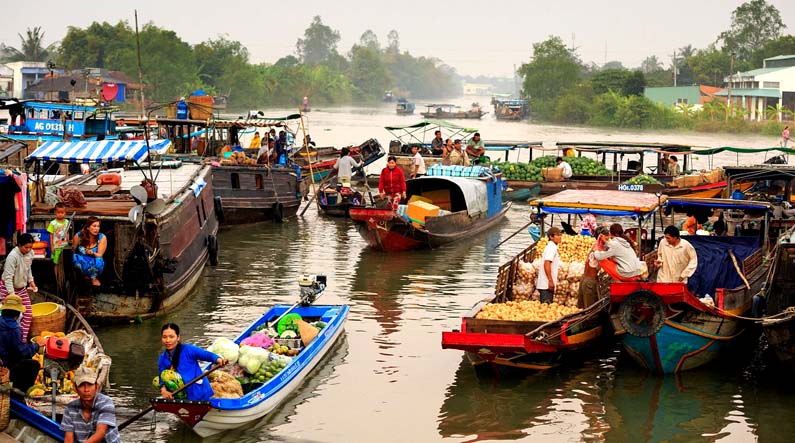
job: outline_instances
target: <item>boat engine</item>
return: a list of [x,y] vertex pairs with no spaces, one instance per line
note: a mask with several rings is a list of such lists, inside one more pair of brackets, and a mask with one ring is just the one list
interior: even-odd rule
[[300,292],[300,304],[303,306],[308,306],[312,304],[316,298],[326,287],[327,277],[323,275],[303,275],[298,280]]
[[85,354],[84,346],[78,343],[72,343],[68,338],[62,337],[50,336],[45,344],[44,357],[44,373],[49,375],[52,385],[52,419],[56,420],[56,397],[59,383],[63,383],[63,379],[68,372],[78,368],[83,361]]

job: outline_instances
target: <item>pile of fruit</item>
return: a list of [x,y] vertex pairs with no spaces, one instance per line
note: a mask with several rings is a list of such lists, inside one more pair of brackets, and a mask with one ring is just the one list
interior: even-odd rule
[[477,319],[483,319],[517,321],[543,321],[545,322],[554,321],[562,317],[576,313],[580,311],[578,308],[565,306],[557,303],[545,304],[538,301],[523,301],[519,302],[509,301],[505,303],[488,303],[476,316]]
[[250,383],[264,383],[271,379],[289,364],[290,359],[275,358],[271,359],[270,358],[262,363],[256,372],[250,375],[248,379]]
[[[561,243],[558,246],[559,251],[562,262],[584,262],[591,250],[596,240],[594,237],[588,236],[574,235],[563,234]],[[536,244],[536,249],[540,255],[548,243],[548,237],[544,236]]]
[[244,152],[234,151],[229,157],[222,160],[220,162],[221,165],[256,165],[256,159],[250,158]]
[[[38,342],[51,336],[60,337],[65,337],[71,342],[83,345],[85,354],[84,359],[80,366],[91,368],[99,372],[102,365],[110,365],[110,358],[104,354],[100,353],[94,344],[92,336],[82,330],[76,330],[67,335],[62,332],[53,332],[44,330],[38,336],[31,338],[32,342]],[[38,373],[33,386],[28,389],[26,393],[30,397],[45,396],[51,396],[53,379],[52,381],[49,372],[44,371],[44,354],[45,348],[42,346],[32,359],[38,362],[41,368]],[[57,394],[77,395],[76,387],[74,383],[74,376],[75,370],[64,373],[63,378],[55,380],[57,384]],[[103,383],[104,379],[98,382]]]
[[[505,179],[510,180],[535,181],[538,182],[543,181],[541,170],[548,167],[556,167],[556,156],[545,156],[534,159],[529,163],[495,162],[493,164],[501,170]],[[566,157],[565,161],[570,164],[574,175],[591,176],[601,176],[610,175],[613,173],[606,169],[603,164],[595,160],[584,157]]]
[[647,174],[641,174],[636,176],[635,176],[624,182],[625,184],[629,184],[658,185],[662,184],[661,182]]

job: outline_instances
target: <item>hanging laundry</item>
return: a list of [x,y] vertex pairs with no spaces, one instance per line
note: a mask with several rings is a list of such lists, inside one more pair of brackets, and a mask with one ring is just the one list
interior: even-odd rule
[[0,237],[7,238],[12,238],[16,226],[17,218],[17,212],[16,197],[21,191],[19,184],[14,176],[5,175],[0,177]]

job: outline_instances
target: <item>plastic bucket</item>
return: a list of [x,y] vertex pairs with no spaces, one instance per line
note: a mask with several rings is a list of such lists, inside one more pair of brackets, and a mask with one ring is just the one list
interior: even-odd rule
[[32,312],[32,316],[35,317],[43,316],[52,314],[57,312],[60,306],[56,303],[50,302],[44,302],[42,303],[36,303],[31,306]]

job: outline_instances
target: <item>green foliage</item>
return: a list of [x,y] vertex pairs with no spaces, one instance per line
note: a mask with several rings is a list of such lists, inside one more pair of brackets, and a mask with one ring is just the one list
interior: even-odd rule
[[356,88],[354,97],[361,100],[375,99],[380,98],[384,91],[389,88],[392,83],[391,77],[382,59],[381,53],[377,48],[377,44],[371,44],[367,46],[361,46],[355,45],[351,51],[351,59],[349,76],[351,81]]
[[769,4],[764,0],[751,0],[737,7],[732,14],[732,23],[730,29],[720,34],[718,39],[723,41],[723,50],[730,53],[735,52],[739,61],[750,61],[755,51],[762,47],[768,42],[775,40],[781,36],[781,30],[785,27],[778,10],[775,6]]
[[320,16],[314,16],[311,23],[304,33],[304,38],[298,40],[296,44],[297,53],[302,62],[308,64],[317,64],[330,61],[337,52],[336,47],[340,39],[340,33],[337,31],[322,23]]
[[594,97],[594,92],[589,83],[568,90],[559,97],[554,103],[554,109],[553,120],[558,123],[567,124],[584,124],[588,122]]
[[[134,30],[124,21],[119,21],[115,26],[105,22],[101,23],[95,22],[85,29],[70,26],[65,37],[61,41],[58,57],[58,64],[68,69],[80,69],[91,67],[121,70],[127,65],[136,63],[136,46]],[[135,72],[137,78],[137,69],[127,72],[131,74]]]
[[44,47],[44,37],[45,33],[41,30],[41,26],[32,28],[27,28],[25,36],[18,34],[20,41],[20,47],[16,48],[0,44],[0,61],[4,62],[25,61],[47,61],[54,49],[54,44]]
[[623,95],[639,95],[643,94],[643,90],[646,83],[643,73],[639,71],[634,71],[614,69],[608,69],[595,74],[591,79],[594,94],[603,94],[609,91],[619,92]]
[[714,45],[710,45],[707,49],[697,50],[696,54],[689,58],[687,62],[688,66],[692,73],[695,83],[716,86],[721,86],[723,83],[723,78],[730,73],[731,62],[731,58],[730,54],[716,49]]
[[544,101],[554,99],[565,89],[574,86],[580,79],[583,67],[575,54],[567,48],[560,37],[552,36],[545,41],[533,44],[533,57],[530,62],[521,66],[518,73],[524,77],[523,93],[534,101]]
[[795,54],[795,36],[791,35],[785,35],[773,40],[766,42],[762,48],[754,52],[750,64],[753,66],[762,66],[765,58],[773,57],[779,55],[784,55]]

